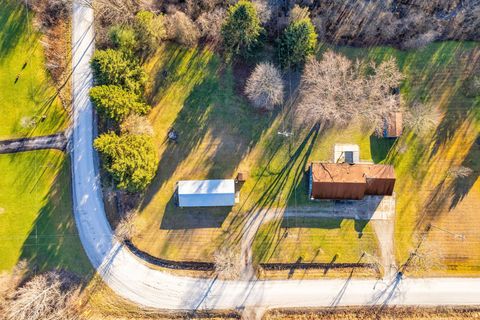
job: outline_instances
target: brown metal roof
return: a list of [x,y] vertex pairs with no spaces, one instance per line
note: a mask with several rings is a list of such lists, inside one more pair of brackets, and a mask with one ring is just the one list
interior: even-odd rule
[[395,182],[395,175],[393,166],[388,165],[368,164],[354,164],[352,165],[344,163],[340,164],[336,163],[312,163],[311,167],[312,181],[312,197],[318,199],[362,199],[364,195],[392,195]]

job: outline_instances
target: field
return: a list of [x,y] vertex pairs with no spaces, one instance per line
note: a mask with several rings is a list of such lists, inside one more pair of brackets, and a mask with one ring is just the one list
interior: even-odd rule
[[[287,107],[270,113],[258,113],[249,106],[242,93],[245,78],[252,66],[228,66],[207,47],[185,49],[172,44],[164,45],[146,67],[150,75],[148,97],[154,108],[150,115],[161,157],[158,173],[142,202],[136,223],[138,232],[132,241],[141,249],[152,255],[168,259],[209,261],[219,246],[238,247],[248,219],[260,212],[275,212],[319,205],[310,203],[306,197],[305,169],[311,160],[331,160],[334,143],[354,143],[360,145],[360,159],[394,164],[397,176],[397,208],[395,236],[397,263],[402,266],[417,245],[421,232],[431,221],[434,226],[429,234],[423,236],[425,249],[429,242],[443,250],[436,271],[442,274],[448,270],[461,274],[467,271],[477,272],[480,265],[479,234],[474,227],[479,218],[474,209],[479,207],[478,162],[479,107],[478,101],[463,94],[463,84],[478,65],[479,47],[474,43],[442,42],[414,51],[400,51],[385,47],[362,49],[343,47],[335,49],[352,58],[368,58],[378,62],[390,56],[395,56],[406,78],[401,88],[402,103],[407,107],[414,101],[434,104],[442,114],[442,120],[435,131],[421,137],[407,131],[398,141],[376,139],[369,127],[355,122],[345,128],[338,127],[315,129],[294,127],[289,119]],[[290,218],[267,222],[260,229],[254,242],[254,262],[279,261],[292,263],[299,260],[328,263],[332,261],[357,262],[363,252],[378,256],[377,242],[369,223],[361,223],[351,220],[335,221]],[[182,209],[174,207],[173,198],[175,182],[182,179],[234,178],[238,171],[248,172],[249,178],[242,187],[240,201],[232,210],[216,208],[202,209]],[[448,169],[462,164],[474,170],[470,176],[463,179],[445,179]],[[458,192],[441,204],[427,202],[438,192]],[[171,144],[165,137],[171,127],[179,133],[179,143]],[[466,235],[461,242],[450,239],[456,231]],[[286,87],[295,86],[298,76],[292,75]],[[287,130],[295,134],[287,138],[276,133]],[[319,49],[319,56],[328,46]]]
[[[64,153],[57,151],[36,151],[14,154],[0,155],[0,240],[0,271],[9,270],[22,258],[38,271],[49,270],[53,268],[65,268],[82,275],[89,274],[92,270],[78,238],[72,212],[70,181],[69,160]],[[23,6],[13,1],[3,2],[0,11],[0,97],[0,139],[47,134],[53,133],[66,127],[68,117],[55,94],[55,90],[45,68],[43,49],[40,43],[40,34],[32,31],[33,26],[27,18],[32,18],[31,13],[27,14]],[[41,115],[46,115],[45,121],[41,121]],[[20,78],[15,83],[18,73]]]
[[31,23],[32,13],[28,13],[24,6],[15,1],[9,0],[2,2],[0,14],[0,106],[2,113],[0,120],[0,139],[40,135],[53,133],[66,128],[67,114],[61,104],[51,80],[44,67],[45,63],[43,49],[40,43],[41,34],[35,31]]
[[[297,129],[295,139],[287,139],[276,133],[284,127],[291,129],[289,123],[283,120],[288,110],[279,110],[271,114],[254,112],[239,93],[242,87],[238,83],[239,71],[221,63],[220,58],[207,48],[182,49],[174,45],[165,45],[147,66],[151,76],[150,99],[155,107],[150,117],[154,125],[161,156],[158,173],[141,206],[141,213],[137,219],[138,235],[133,240],[140,249],[163,258],[179,260],[210,260],[217,247],[223,244],[234,247],[238,245],[245,220],[261,210],[269,208],[273,210],[304,205],[308,202],[305,190],[304,173],[309,160],[330,160],[334,143],[351,142],[361,145],[362,159],[371,160],[370,145],[372,140],[368,130],[356,124],[341,131],[332,130],[319,132],[309,128]],[[233,178],[238,171],[248,172],[250,179],[242,186],[240,203],[231,210],[218,208],[198,209],[178,209],[173,204],[174,183],[179,179]],[[370,248],[376,247],[376,240],[369,235],[360,241],[353,228],[353,221],[336,225],[333,233],[356,234],[345,243],[357,249],[361,242]],[[321,228],[304,228],[306,237],[320,237],[333,231]],[[179,144],[170,144],[164,140],[170,126],[179,132]],[[325,262],[330,262],[333,257],[329,256]],[[370,233],[367,226],[365,234]]]

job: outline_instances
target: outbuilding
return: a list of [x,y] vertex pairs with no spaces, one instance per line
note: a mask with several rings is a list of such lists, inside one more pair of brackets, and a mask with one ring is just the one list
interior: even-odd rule
[[235,203],[235,183],[233,179],[226,179],[222,180],[185,180],[177,182],[176,195],[177,204],[181,207],[206,207],[229,206],[233,206]]

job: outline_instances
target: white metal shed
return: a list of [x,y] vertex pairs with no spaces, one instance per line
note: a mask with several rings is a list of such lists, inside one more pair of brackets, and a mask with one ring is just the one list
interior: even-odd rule
[[178,205],[181,207],[193,207],[228,206],[233,206],[235,203],[235,183],[233,179],[227,179],[225,180],[190,180],[178,181],[177,186],[177,195]]

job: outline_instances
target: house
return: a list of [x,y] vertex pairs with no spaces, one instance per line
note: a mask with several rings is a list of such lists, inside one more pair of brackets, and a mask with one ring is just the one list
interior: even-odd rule
[[315,162],[311,164],[309,172],[309,195],[311,199],[352,200],[360,200],[366,195],[392,195],[395,183],[395,175],[393,166],[388,165],[370,164],[327,163]]
[[403,132],[403,116],[402,112],[393,112],[385,119],[384,124],[383,136],[386,138],[396,138],[400,136]]
[[190,180],[178,181],[175,195],[178,206],[183,207],[205,207],[228,206],[232,206],[236,203],[235,187],[235,183],[233,179],[227,179],[225,180]]
[[359,150],[359,146],[354,144],[335,144],[334,147],[334,155],[333,162],[336,163],[349,163],[351,164],[360,162]]

